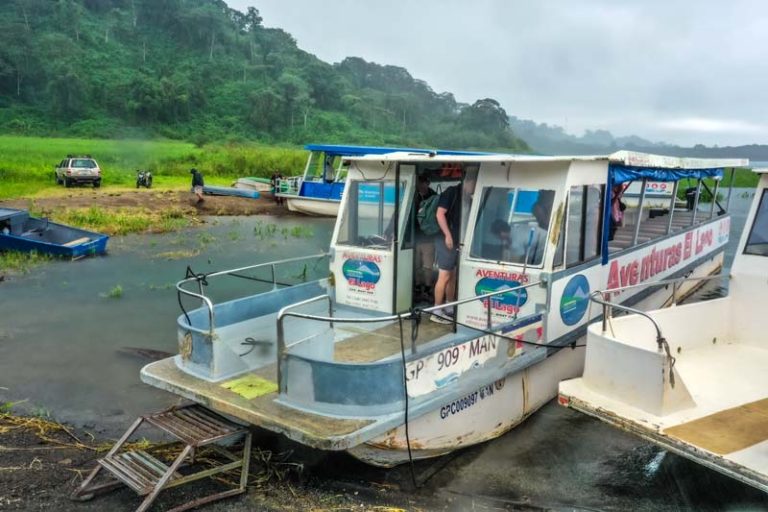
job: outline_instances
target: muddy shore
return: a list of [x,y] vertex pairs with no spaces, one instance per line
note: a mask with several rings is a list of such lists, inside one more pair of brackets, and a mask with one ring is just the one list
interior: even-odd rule
[[143,208],[153,210],[173,208],[180,209],[190,215],[219,215],[224,216],[247,215],[294,215],[284,206],[276,204],[272,198],[264,197],[257,199],[223,196],[205,196],[206,200],[200,205],[195,204],[193,195],[187,191],[173,190],[99,190],[84,188],[76,188],[67,191],[64,195],[47,196],[0,201],[0,207],[31,209],[45,214],[61,208],[86,208],[95,207],[108,209],[113,208]]
[[[93,437],[89,432],[61,425],[41,418],[0,415],[0,510],[50,510],[71,511],[134,510],[142,499],[125,487],[84,502],[74,501],[68,498],[114,440]],[[435,509],[427,500],[410,497],[387,485],[367,486],[339,483],[332,485],[305,476],[302,465],[286,459],[291,453],[277,453],[256,448],[252,457],[248,494],[209,505],[204,510],[217,511],[223,510],[236,511],[256,510],[273,511],[302,510],[375,510],[386,511]],[[239,475],[236,471],[218,481],[209,480],[162,492],[151,510],[165,510],[201,496],[234,488]],[[177,447],[164,448],[171,452]]]

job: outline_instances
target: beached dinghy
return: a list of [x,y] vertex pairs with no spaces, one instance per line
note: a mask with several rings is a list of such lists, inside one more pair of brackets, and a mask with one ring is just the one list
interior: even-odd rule
[[39,253],[70,258],[77,258],[90,255],[102,254],[105,252],[109,236],[52,222],[47,219],[31,217],[28,211],[8,208],[0,208],[0,250],[11,250],[29,252],[35,251]]
[[256,199],[260,197],[260,194],[257,190],[240,188],[230,187],[208,186],[203,186],[203,193],[207,195],[226,196],[242,197],[247,198]]
[[[599,314],[599,308],[588,309],[590,292],[616,282],[647,282],[687,275],[708,275],[719,270],[731,220],[726,212],[698,205],[686,212],[675,210],[671,194],[667,209],[647,208],[643,195],[648,180],[664,180],[672,184],[684,179],[722,178],[723,168],[747,164],[742,160],[689,160],[625,152],[599,157],[546,157],[499,155],[463,156],[402,152],[349,158],[348,177],[328,256],[330,277],[283,288],[276,282],[282,267],[307,263],[296,259],[192,277],[176,285],[189,310],[177,319],[179,355],[147,365],[140,374],[143,381],[313,447],[329,450],[345,450],[368,463],[384,466],[439,455],[502,435],[557,395],[558,382],[581,375],[584,357],[583,340],[587,322]],[[455,308],[455,320],[424,303],[414,287],[414,276],[425,270],[424,253],[435,242],[416,235],[415,187],[425,179],[449,200],[458,234],[458,300],[445,307]],[[222,276],[264,279],[271,274],[272,290],[216,304],[208,293]],[[634,180],[641,183],[638,206],[626,208],[622,225],[611,221],[617,198],[613,191]],[[672,289],[654,293],[626,292],[621,301],[657,306],[671,301]],[[677,297],[690,292],[689,286],[676,288]]]
[[255,177],[245,177],[239,179],[232,183],[232,188],[244,189],[258,192],[263,195],[264,194],[272,194],[272,184],[271,179]]
[[[761,170],[761,177],[732,268],[727,297],[688,305],[613,318],[589,326],[584,377],[560,383],[560,403],[636,434],[669,450],[768,492],[768,304],[768,172]],[[596,295],[595,300],[603,303],[606,311],[625,309],[613,303],[624,293],[619,288],[617,297],[610,292]],[[708,243],[709,237],[704,233],[694,239],[693,248]],[[676,288],[687,281],[679,281],[668,285]]]

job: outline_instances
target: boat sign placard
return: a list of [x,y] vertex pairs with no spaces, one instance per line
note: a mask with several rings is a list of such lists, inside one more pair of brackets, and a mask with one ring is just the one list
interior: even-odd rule
[[560,300],[560,313],[562,320],[565,325],[572,326],[578,324],[584,316],[588,306],[590,289],[589,282],[585,276],[579,274],[570,279],[566,285]]
[[478,338],[447,348],[418,360],[413,361],[406,366],[406,377],[408,384],[408,395],[412,397],[420,396],[442,388],[457,380],[464,372],[480,366],[497,355],[499,342],[497,338],[489,335]]
[[344,262],[342,269],[342,273],[351,286],[367,289],[373,289],[380,278],[381,274],[380,268],[373,260],[349,259]]

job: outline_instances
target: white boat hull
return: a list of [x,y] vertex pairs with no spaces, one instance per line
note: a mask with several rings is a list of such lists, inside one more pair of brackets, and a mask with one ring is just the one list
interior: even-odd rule
[[[582,349],[566,348],[539,363],[499,380],[480,387],[466,396],[448,403],[410,422],[408,430],[412,458],[416,460],[443,455],[458,449],[487,441],[500,436],[516,426],[554,397],[560,380],[582,374],[584,358]],[[409,461],[408,444],[404,426],[400,426],[364,444],[349,450],[350,454],[369,464],[386,467],[390,467]]]
[[313,216],[317,216],[336,217],[338,214],[340,202],[333,200],[300,197],[280,196],[285,198],[289,210],[295,212]]
[[[409,422],[408,430],[412,459],[417,460],[439,456],[501,436],[522,422],[533,413],[558,395],[558,386],[561,381],[575,378],[582,375],[584,368],[585,348],[563,348],[554,355],[505,378],[482,386],[464,397],[445,404],[426,414]],[[349,450],[350,454],[368,464],[384,467],[392,467],[409,461],[408,444],[404,426],[399,426],[372,440]],[[661,290],[639,301],[637,306],[643,309],[664,307],[671,304],[671,290]],[[703,276],[718,272],[722,266],[723,254],[719,253],[701,264],[692,272],[691,276]],[[677,290],[678,300],[694,291],[695,282]],[[577,346],[586,343],[586,335],[577,340]]]

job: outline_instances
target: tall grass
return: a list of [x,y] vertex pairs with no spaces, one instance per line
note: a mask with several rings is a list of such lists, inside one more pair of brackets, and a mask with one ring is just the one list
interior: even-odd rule
[[[741,168],[736,168],[731,180],[731,171],[729,167],[724,173],[723,179],[721,180],[717,196],[718,201],[723,201],[727,194],[728,189],[732,183],[734,188],[755,188],[759,179],[758,175],[749,169]],[[693,179],[685,179],[680,181],[678,188],[677,195],[678,199],[685,200],[685,192],[687,187],[696,187],[697,180]],[[712,199],[712,196],[703,185],[699,202],[709,203]],[[708,178],[701,181],[712,193],[715,189],[715,180]]]
[[122,235],[140,232],[151,232],[158,233],[174,231],[189,226],[197,221],[195,217],[186,216],[181,209],[166,209],[158,211],[152,211],[148,209],[124,208],[119,208],[107,210],[92,207],[90,208],[70,208],[55,210],[50,214],[51,220],[111,235]]
[[0,276],[5,272],[20,273],[27,273],[30,269],[34,267],[50,261],[52,257],[48,255],[38,253],[35,251],[28,252],[12,251],[0,251]]
[[175,187],[188,186],[190,168],[195,167],[202,171],[207,181],[213,184],[227,184],[235,178],[246,176],[268,177],[277,170],[288,176],[301,173],[307,153],[299,148],[270,147],[252,143],[212,144],[199,148],[190,143],[174,141],[112,140],[0,136],[0,200],[65,190],[54,182],[54,167],[68,154],[89,154],[98,161],[103,173],[103,187],[134,186],[136,169],[149,169],[156,178],[154,185],[158,187]]

